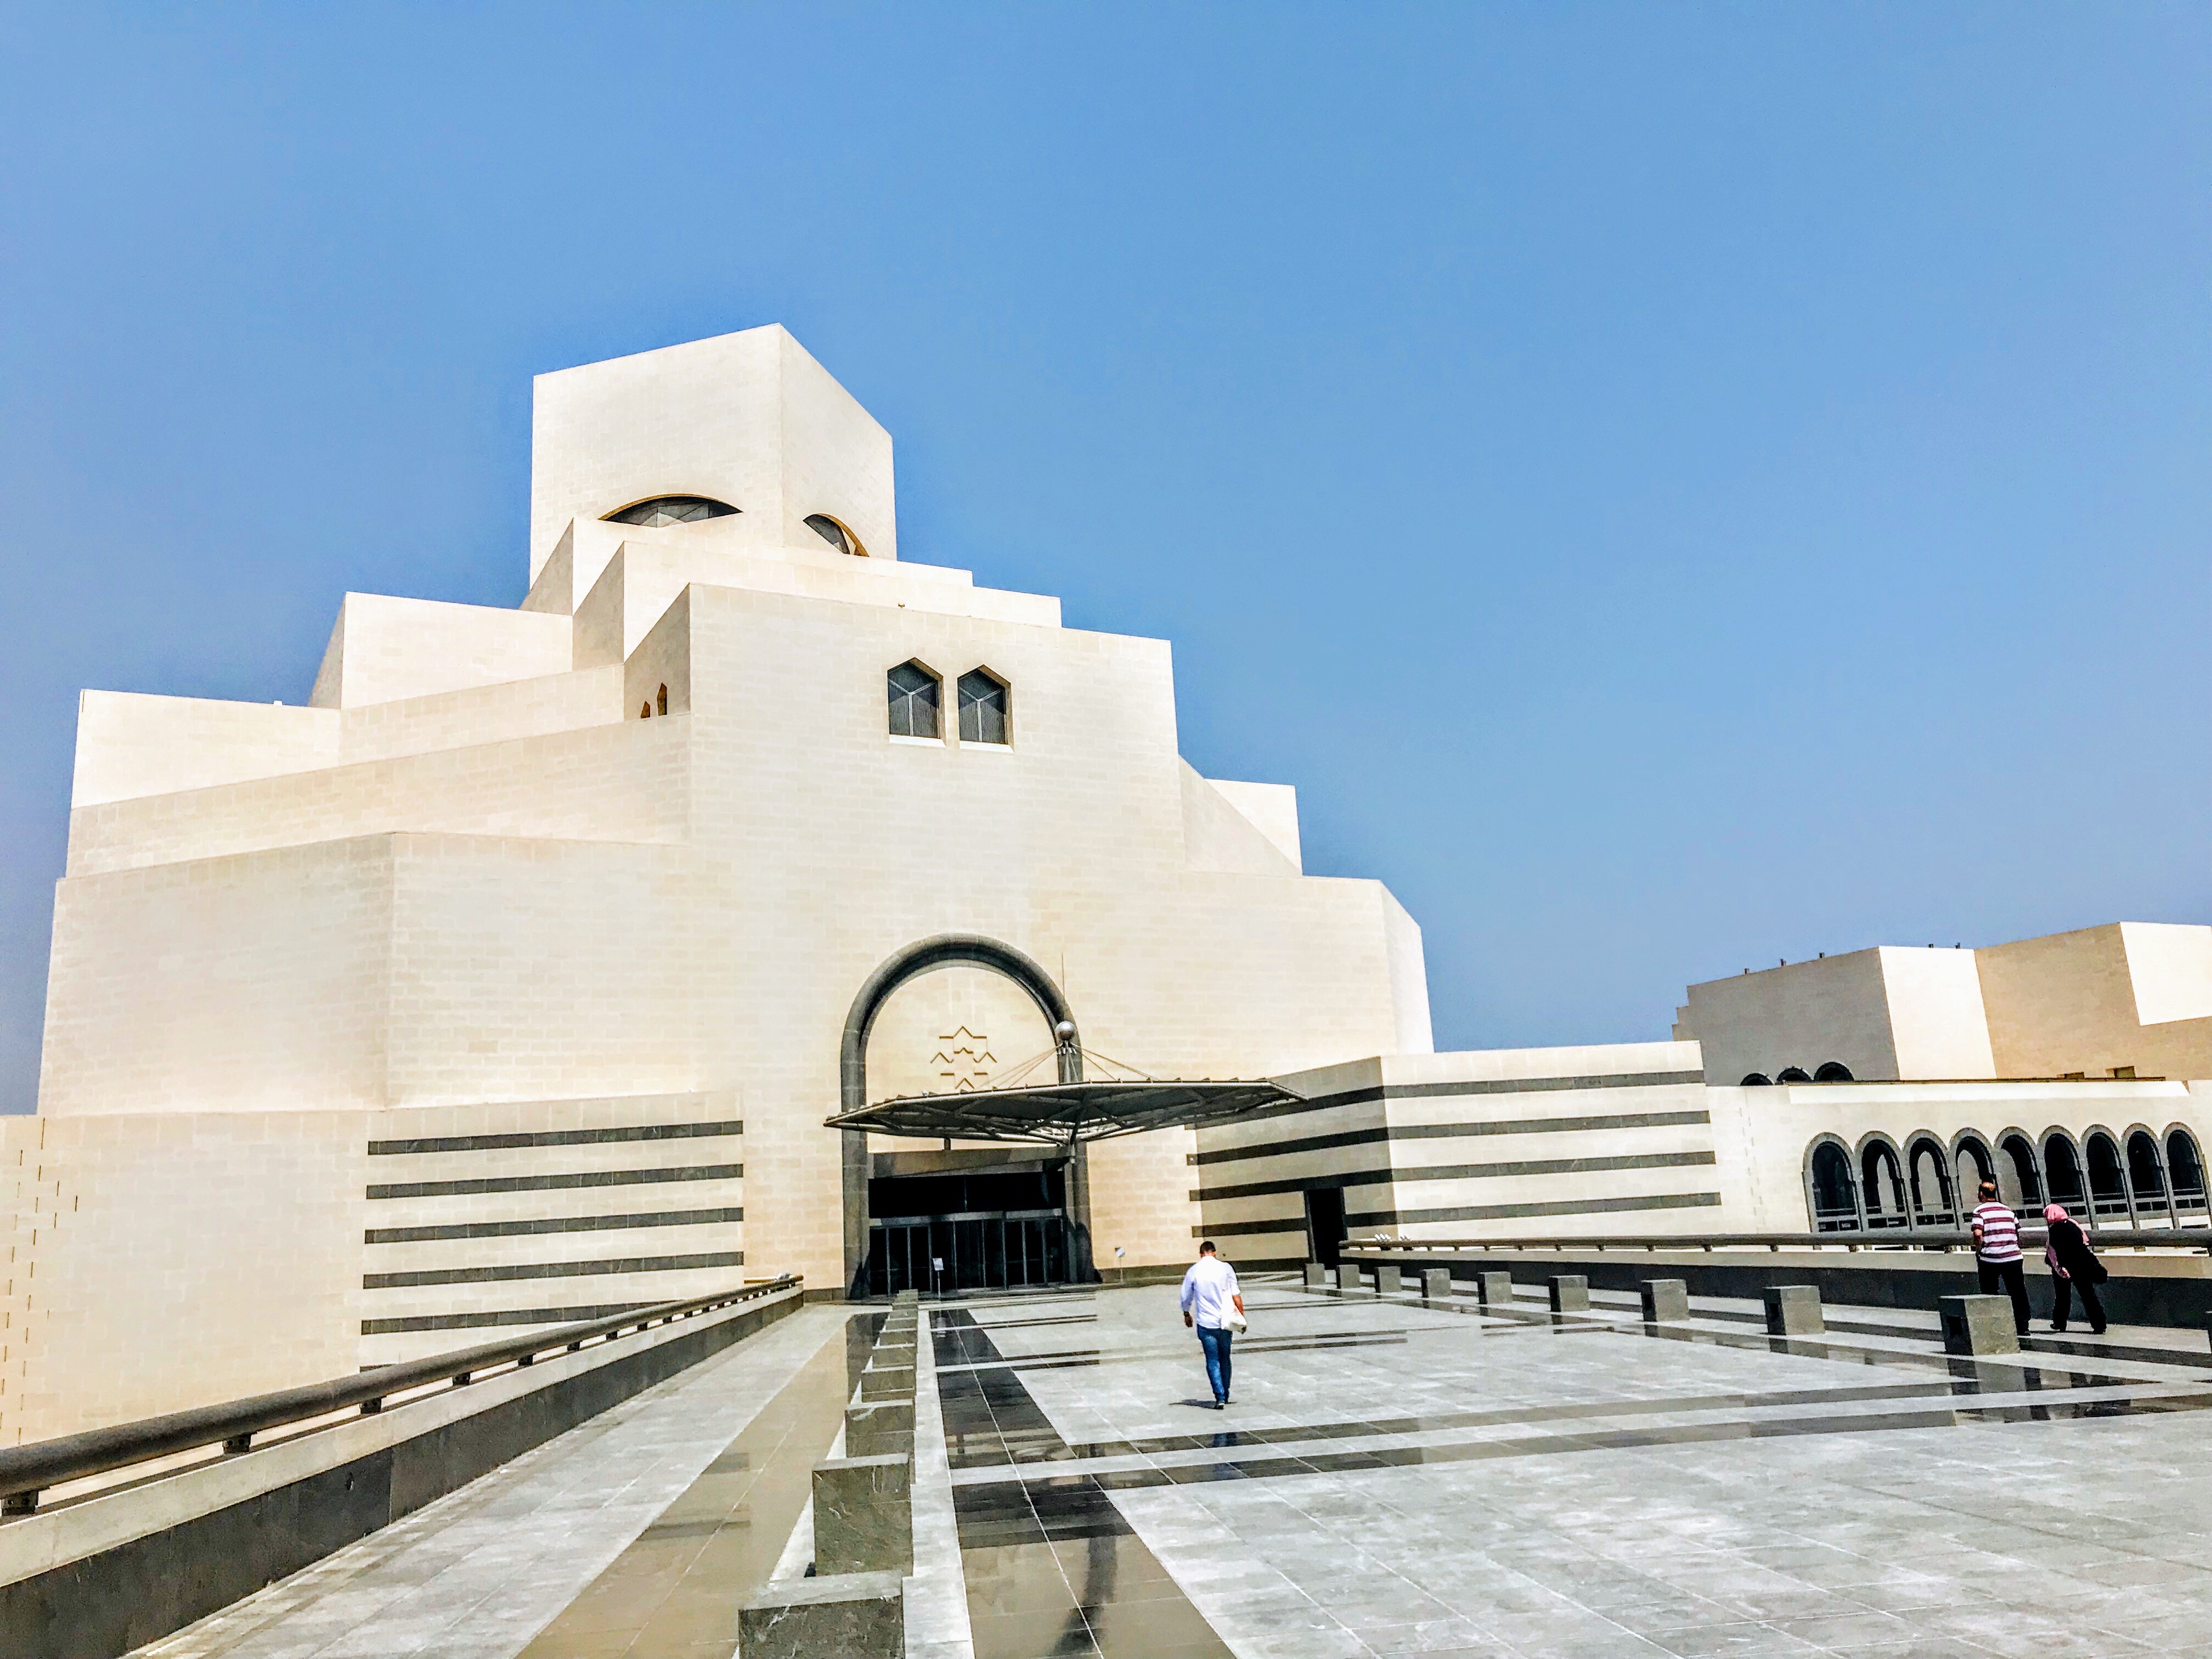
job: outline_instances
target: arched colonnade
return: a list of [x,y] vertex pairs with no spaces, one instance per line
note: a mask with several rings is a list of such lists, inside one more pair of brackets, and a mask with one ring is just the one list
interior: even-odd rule
[[1930,1131],[1915,1131],[1900,1140],[1881,1132],[1869,1133],[1854,1146],[1832,1133],[1818,1136],[1807,1149],[1803,1171],[1808,1215],[1814,1232],[1869,1233],[1960,1229],[1982,1180],[1996,1179],[2002,1200],[2034,1219],[2046,1203],[2057,1201],[2086,1224],[2119,1230],[2211,1226],[2203,1150],[2192,1131],[2177,1123],[2161,1133],[2139,1123],[2120,1133],[2098,1124],[2078,1133],[2055,1127],[2035,1137],[2015,1127],[1991,1135],[1964,1128],[1946,1139]]

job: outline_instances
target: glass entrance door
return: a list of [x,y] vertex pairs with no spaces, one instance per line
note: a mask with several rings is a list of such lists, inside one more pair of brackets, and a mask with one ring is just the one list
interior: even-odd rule
[[1065,1283],[1065,1213],[1054,1210],[877,1220],[871,1223],[870,1279],[876,1294],[894,1294],[910,1288],[928,1294]]
[[870,1182],[870,1285],[882,1296],[911,1289],[931,1294],[1054,1285],[1069,1279],[1063,1165],[1038,1164],[1020,1170],[991,1169],[874,1179]]

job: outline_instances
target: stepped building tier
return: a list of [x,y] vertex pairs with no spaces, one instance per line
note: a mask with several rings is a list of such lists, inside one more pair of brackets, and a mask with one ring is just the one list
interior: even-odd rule
[[[1330,1260],[1347,1233],[1443,1237],[1491,1227],[1592,1232],[1948,1225],[1971,1158],[2074,1135],[2075,1180],[2106,1180],[2095,1146],[2118,1148],[2119,1218],[2203,1213],[2201,1085],[2169,1080],[1712,1087],[1698,1042],[1435,1054],[1419,928],[1379,881],[1305,875],[1291,786],[1203,777],[1181,757],[1169,645],[1063,626],[1059,603],[900,557],[891,437],[785,331],[773,325],[545,375],[536,382],[526,595],[516,610],[349,593],[305,704],[245,704],[93,690],[82,698],[66,873],[58,890],[38,1115],[0,1121],[0,1443],[96,1427],[793,1272],[817,1298],[1179,1273],[1203,1233],[1248,1269]],[[1113,1139],[981,1139],[927,1131],[988,1115],[902,1106],[876,1132],[827,1121],[896,1097],[1018,1099],[1024,1078],[1047,1081],[1065,1121],[1109,1123],[1107,1079],[1137,1091]],[[1714,994],[1692,999],[1698,1036],[1759,1024]],[[2057,1190],[2057,1164],[2036,1161],[2010,1191]]]

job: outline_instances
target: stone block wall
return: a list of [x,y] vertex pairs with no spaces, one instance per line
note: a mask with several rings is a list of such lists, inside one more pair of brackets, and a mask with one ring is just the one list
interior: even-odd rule
[[1307,1257],[1306,1194],[1316,1188],[1341,1190],[1348,1236],[1431,1237],[1716,1231],[1725,1227],[1728,1202],[1695,1045],[1666,1043],[1387,1057],[1284,1079],[1308,1097],[1308,1105],[1256,1122],[1199,1131],[1195,1188],[1206,1230],[1233,1259],[1285,1264]]
[[510,1334],[738,1285],[748,1278],[744,1236],[744,1127],[737,1097],[723,1093],[507,1103],[422,1110],[114,1114],[0,1120],[0,1445],[349,1375],[358,1368],[448,1351]]

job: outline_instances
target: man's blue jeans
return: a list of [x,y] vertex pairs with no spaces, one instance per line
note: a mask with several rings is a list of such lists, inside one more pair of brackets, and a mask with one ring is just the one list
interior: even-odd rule
[[1232,1331],[1226,1328],[1210,1328],[1197,1326],[1197,1334],[1203,1350],[1208,1378],[1217,1401],[1227,1401],[1231,1395]]

